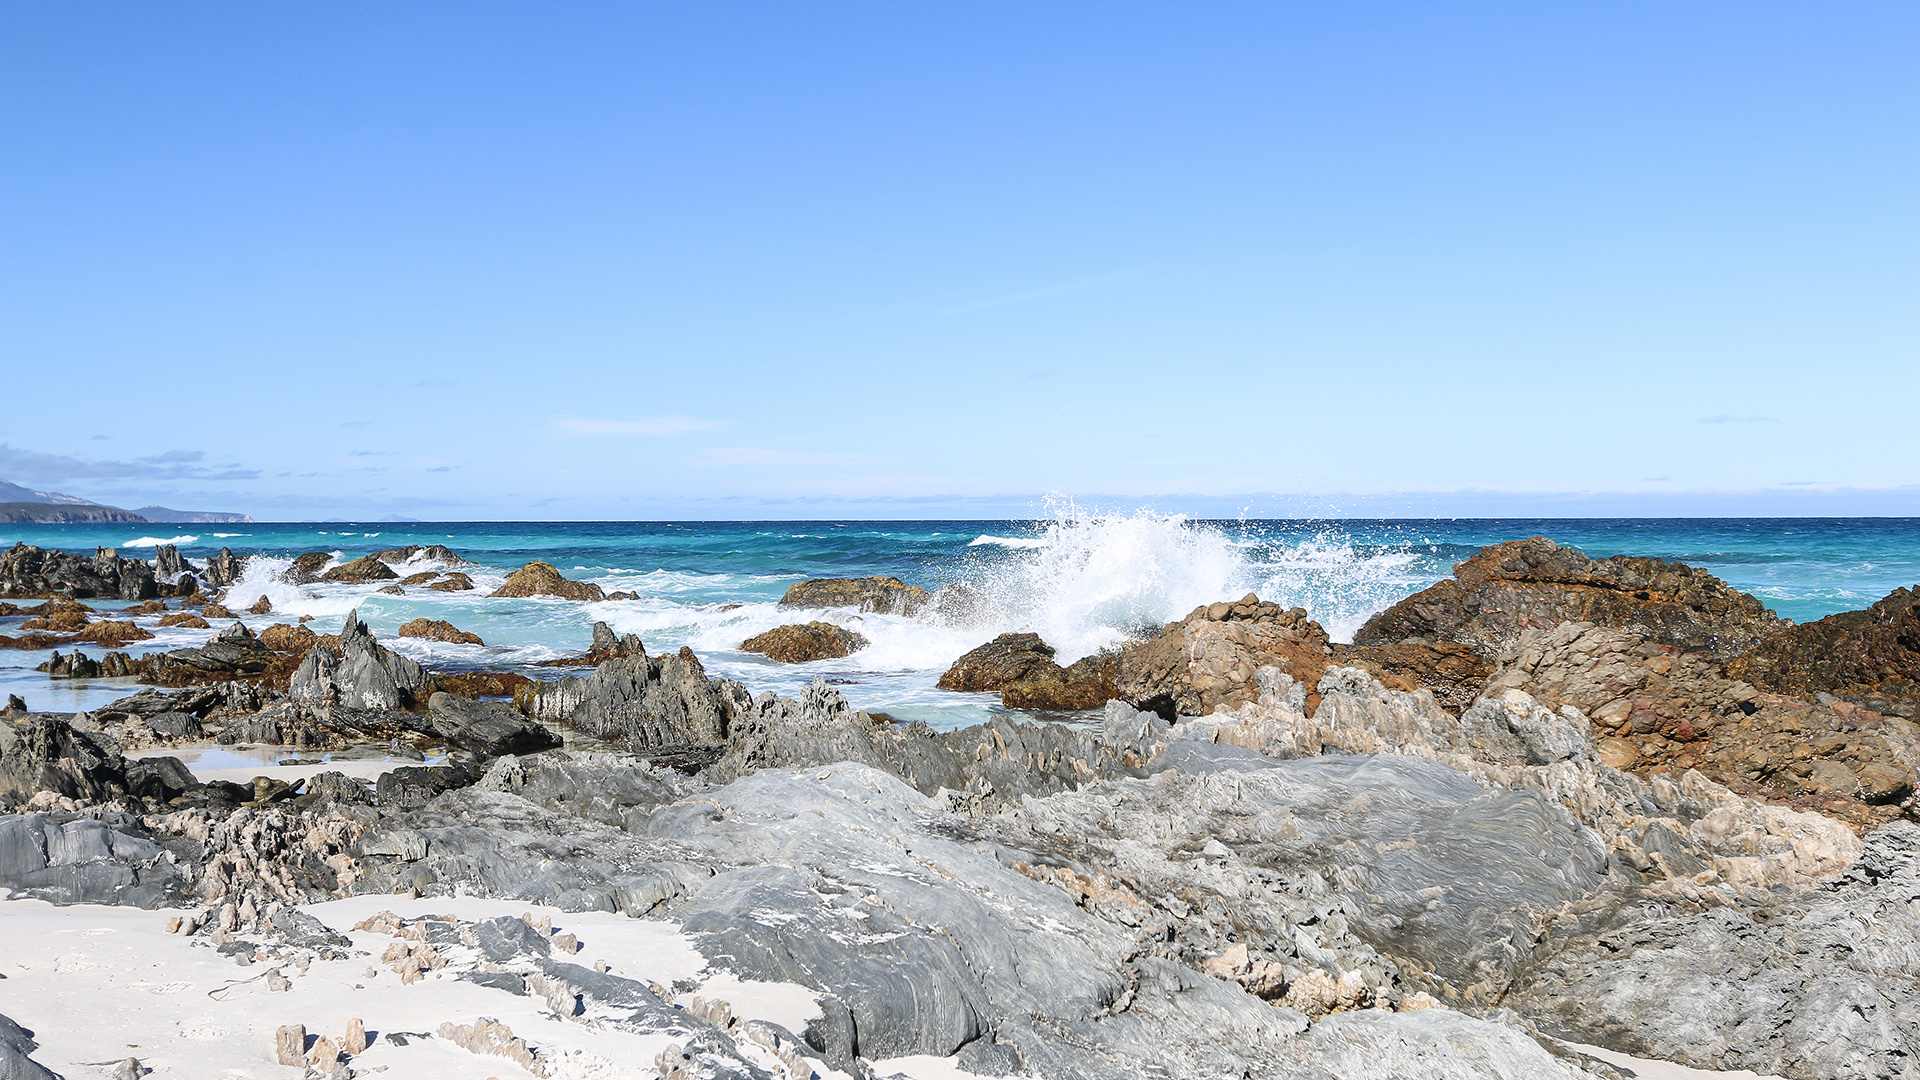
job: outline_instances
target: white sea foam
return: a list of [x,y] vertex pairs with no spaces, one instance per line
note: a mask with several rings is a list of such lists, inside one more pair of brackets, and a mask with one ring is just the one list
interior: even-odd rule
[[166,545],[183,545],[196,543],[199,538],[192,535],[184,535],[165,539],[145,536],[127,541],[120,546],[128,548],[149,547],[156,547]]
[[996,546],[1012,549],[1029,549],[1042,547],[1047,542],[1042,538],[1004,537],[989,535],[980,535],[969,541],[967,546],[974,547],[986,545]]
[[211,535],[216,538],[227,538],[244,537],[251,534],[229,533],[212,533]]

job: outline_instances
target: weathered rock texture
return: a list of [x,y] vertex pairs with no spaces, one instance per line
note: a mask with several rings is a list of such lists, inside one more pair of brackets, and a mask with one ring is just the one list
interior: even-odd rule
[[485,644],[480,636],[460,629],[445,620],[430,620],[423,617],[411,620],[401,625],[397,631],[397,636],[419,638],[450,643],[481,645]]
[[355,584],[394,579],[400,577],[390,567],[375,556],[368,555],[334,567],[320,576],[320,580]]
[[56,595],[81,598],[94,597],[143,600],[159,595],[152,566],[141,560],[119,557],[115,548],[98,548],[91,559],[20,543],[0,555],[0,598],[43,598]]
[[785,607],[853,607],[862,611],[911,616],[917,614],[929,598],[928,592],[920,587],[906,585],[897,578],[876,576],[856,579],[812,579],[792,585],[779,603]]
[[453,746],[485,756],[534,753],[560,746],[563,741],[559,735],[504,704],[472,701],[449,693],[437,692],[428,699],[428,717],[433,730]]
[[1564,621],[1581,621],[1631,631],[1656,642],[1726,658],[1746,650],[1779,627],[1782,621],[1752,596],[1737,591],[1706,571],[1657,559],[1623,556],[1597,560],[1541,537],[1488,546],[1455,567],[1455,576],[1407,598],[1371,618],[1355,635],[1356,645],[1373,645],[1417,641],[1458,643],[1487,658],[1496,657],[1529,628],[1550,630]]
[[1126,646],[1121,655],[1116,689],[1120,698],[1165,717],[1202,715],[1256,701],[1255,671],[1264,666],[1278,666],[1307,687],[1314,687],[1332,659],[1327,633],[1300,608],[1284,609],[1250,594],[1238,602],[1222,602],[1197,609],[1180,622],[1169,625],[1149,641]]
[[415,662],[379,645],[368,628],[358,619],[357,610],[348,614],[340,634],[341,657],[337,660],[329,649],[311,648],[292,677],[288,693],[292,701],[322,710],[338,705],[353,709],[395,710],[423,705],[430,688],[430,680]]
[[1729,674],[1767,690],[1807,698],[1826,692],[1878,711],[1920,720],[1920,591],[1902,587],[1865,610],[1839,613],[1809,623],[1778,629],[1729,664]]
[[762,654],[773,660],[784,663],[799,663],[825,659],[843,658],[867,646],[868,639],[853,631],[826,622],[814,621],[809,623],[777,627],[741,643],[740,651]]
[[[555,596],[571,600],[595,602],[605,599],[603,591],[598,585],[565,579],[551,564],[540,561],[532,561],[510,575],[500,588],[490,595],[494,597],[510,597]],[[443,583],[428,587],[440,588]]]

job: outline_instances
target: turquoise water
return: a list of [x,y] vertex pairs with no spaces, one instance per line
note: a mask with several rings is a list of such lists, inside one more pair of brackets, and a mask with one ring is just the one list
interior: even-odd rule
[[[355,607],[382,638],[429,666],[511,668],[550,678],[561,673],[524,665],[583,651],[595,619],[642,637],[652,652],[691,646],[713,673],[741,679],[752,689],[791,693],[818,675],[834,680],[854,704],[948,727],[976,722],[1000,708],[994,696],[939,692],[933,682],[957,656],[1003,631],[1037,631],[1069,661],[1214,601],[1247,594],[1303,607],[1343,641],[1373,612],[1450,574],[1452,566],[1484,544],[1542,534],[1600,557],[1624,553],[1674,559],[1705,567],[1789,618],[1802,621],[1865,606],[1898,586],[1920,584],[1920,519],[1573,519],[1386,521],[1197,521],[1144,513],[1051,521],[284,524],[173,526],[0,526],[0,539],[87,553],[101,545],[135,556],[169,541],[195,561],[226,547],[258,558],[227,599],[236,610],[267,594],[276,614],[244,619],[254,626],[310,614],[317,629],[332,630]],[[374,586],[285,585],[274,576],[295,553],[324,549],[345,560],[385,548],[444,543],[473,562],[474,592],[446,594],[416,589],[404,597],[378,596]],[[797,613],[774,606],[789,585],[805,578],[880,574],[928,588],[963,581],[985,598],[984,613],[966,624],[848,612]],[[848,625],[873,643],[847,659],[789,666],[736,651],[740,641],[775,626],[812,617]],[[130,691],[112,681],[56,683],[31,670],[47,653],[0,650],[0,692],[20,693],[36,709],[89,709]],[[533,558],[552,562],[564,575],[639,594],[639,600],[584,604],[557,600],[487,598],[508,573]],[[485,647],[390,639],[398,624],[418,616],[446,619],[486,640]],[[210,632],[167,629],[131,651],[199,645]],[[0,633],[15,634],[18,620],[0,619]]]

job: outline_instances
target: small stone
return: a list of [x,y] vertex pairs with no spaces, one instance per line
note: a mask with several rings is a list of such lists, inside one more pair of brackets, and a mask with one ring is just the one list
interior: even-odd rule
[[370,1042],[362,1019],[356,1017],[349,1020],[343,1042],[343,1046],[348,1054],[358,1054],[364,1051]]
[[285,992],[291,990],[291,983],[282,973],[280,969],[276,968],[268,971],[265,977],[266,988],[271,992]]
[[276,1054],[279,1064],[289,1066],[299,1066],[306,1063],[306,1030],[302,1024],[282,1025],[276,1033]]

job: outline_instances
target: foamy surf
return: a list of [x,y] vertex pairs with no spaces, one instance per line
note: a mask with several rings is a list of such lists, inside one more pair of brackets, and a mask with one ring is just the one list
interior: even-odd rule
[[157,547],[167,545],[182,546],[197,543],[199,537],[191,535],[184,535],[171,538],[160,538],[145,536],[126,541],[119,546],[124,548]]

